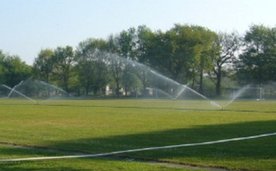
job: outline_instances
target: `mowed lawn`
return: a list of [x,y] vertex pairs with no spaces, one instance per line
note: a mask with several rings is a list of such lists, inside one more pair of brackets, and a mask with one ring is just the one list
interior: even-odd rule
[[[41,101],[34,105],[31,101],[10,100],[0,100],[0,159],[40,156],[53,156],[60,155],[100,153],[148,147],[202,142],[276,132],[276,101],[237,101],[221,110],[209,102],[191,100],[185,101],[163,100],[71,100]],[[192,170],[188,168],[176,168],[150,164],[140,161],[141,159],[165,161],[183,164],[240,170],[276,170],[276,136],[212,145],[189,147],[124,154],[120,156],[140,160],[138,161],[128,161],[115,157],[92,159],[72,159],[44,161],[0,163],[0,170],[104,170]]]

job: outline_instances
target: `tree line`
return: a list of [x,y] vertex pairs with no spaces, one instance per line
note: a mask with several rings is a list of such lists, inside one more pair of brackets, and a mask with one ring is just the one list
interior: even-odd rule
[[242,36],[235,32],[229,33],[217,33],[205,27],[190,25],[181,25],[177,24],[167,31],[153,31],[146,26],[140,26],[136,28],[130,28],[114,35],[110,35],[107,39],[97,39],[91,38],[81,42],[74,48],[70,46],[60,47],[53,49],[42,49],[37,56],[32,66],[27,65],[17,56],[10,55],[0,51],[0,83],[8,85],[12,87],[21,81],[30,77],[41,80],[58,86],[70,93],[77,95],[101,95],[105,94],[105,88],[108,84],[114,91],[114,95],[120,96],[120,91],[123,87],[125,97],[132,95],[127,93],[140,90],[145,90],[147,85],[145,76],[132,72],[128,72],[132,69],[126,65],[122,65],[119,61],[113,61],[107,65],[106,61],[101,60],[105,53],[115,54],[123,58],[136,61],[150,67],[168,77],[182,84],[187,84],[192,88],[206,95],[213,95],[220,96],[224,87],[230,84],[240,85],[249,83],[264,84],[270,81],[276,81],[276,28],[262,25],[254,25],[250,26],[247,32]]

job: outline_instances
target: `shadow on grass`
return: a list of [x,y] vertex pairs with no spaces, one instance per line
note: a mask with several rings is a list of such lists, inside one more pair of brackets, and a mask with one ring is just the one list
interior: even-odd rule
[[[276,132],[276,120],[270,120],[268,121],[245,122],[239,123],[215,125],[199,126],[195,126],[191,128],[167,130],[128,135],[112,136],[111,137],[95,138],[75,139],[49,144],[46,148],[67,151],[77,151],[81,153],[99,153],[116,151],[159,146],[174,145],[188,143],[193,143],[210,141],[240,137]],[[128,156],[127,157],[143,159],[164,160],[175,160],[179,162],[182,158],[183,162],[189,158],[208,162],[229,160],[238,162],[241,160],[247,160],[253,162],[244,164],[254,164],[254,161],[265,160],[269,160],[274,163],[276,159],[276,136],[257,139],[211,145],[192,147],[187,147],[172,149],[139,152],[120,155],[122,157]],[[24,152],[7,149],[2,149],[1,154],[7,155],[23,154]],[[16,167],[16,163],[5,165],[5,171]],[[29,150],[24,149],[26,153]],[[0,164],[0,168],[4,165]],[[71,169],[63,168],[67,170]]]
[[[75,139],[53,143],[48,145],[43,154],[43,149],[38,149],[38,151],[23,149],[16,150],[11,148],[6,148],[0,149],[1,155],[19,155],[23,156],[28,155],[43,155],[47,156],[60,155],[65,155],[61,153],[50,153],[47,149],[72,152],[73,155],[76,152],[88,154],[100,153],[150,147],[202,142],[241,137],[256,135],[260,134],[276,132],[276,120],[271,120],[267,121],[245,122],[238,123],[214,125],[195,126],[191,128],[167,130],[162,131],[142,133],[129,135],[111,136],[109,137],[97,138]],[[266,160],[271,163],[269,167],[273,167],[276,160],[276,136],[257,139],[211,145],[191,147],[185,147],[172,149],[168,149],[122,154],[118,157],[127,157],[137,159],[164,160],[187,163],[186,159],[191,159],[205,163],[227,168],[229,163],[216,165],[216,162],[230,161],[237,162],[245,161],[242,166],[234,166],[239,169],[243,169],[257,161]],[[47,165],[39,166],[38,161],[33,165],[27,162],[26,170],[70,170],[72,171],[79,170],[79,168],[74,170],[74,166],[61,168],[60,164]],[[24,163],[18,163],[0,164],[0,169],[8,170],[24,170],[25,166]],[[262,170],[262,166],[256,170]],[[251,163],[245,163],[251,160]],[[267,170],[272,170],[274,169],[268,168]]]
[[[159,146],[173,145],[187,143],[193,143],[209,141],[255,135],[267,133],[276,132],[276,120],[268,121],[248,122],[231,124],[200,126],[196,126],[192,128],[182,129],[177,129],[153,132],[129,135],[116,136],[94,139],[82,139],[60,142],[50,145],[53,148],[70,150],[70,149],[86,153],[96,153],[139,148]],[[272,138],[263,138],[273,140],[273,142],[266,141],[262,141],[262,139],[251,140],[222,144],[224,145],[210,145],[205,147],[212,149],[208,153],[217,153],[216,149],[224,151],[228,151],[235,154],[236,153],[245,157],[255,158],[267,156],[267,154],[271,154],[270,158],[276,158],[276,136]],[[156,156],[169,157],[185,156],[188,154],[186,148],[181,148],[179,149],[152,151],[158,155]],[[190,147],[187,149],[191,149],[191,152],[199,147]],[[242,155],[241,151],[248,149],[248,154],[246,151]],[[199,152],[198,157],[203,156]],[[164,155],[159,155],[160,151]],[[259,148],[263,148],[263,150],[258,150]],[[178,151],[177,154],[174,152]]]

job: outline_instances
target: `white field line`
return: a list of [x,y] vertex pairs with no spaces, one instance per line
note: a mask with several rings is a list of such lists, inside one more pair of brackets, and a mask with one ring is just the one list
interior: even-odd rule
[[1,159],[0,162],[10,162],[29,161],[46,160],[63,159],[82,158],[89,158],[102,157],[114,155],[129,153],[138,152],[155,150],[168,149],[184,147],[199,146],[215,144],[230,142],[240,141],[244,140],[255,139],[264,137],[275,136],[276,134],[276,132],[272,133],[269,133],[251,136],[234,138],[211,141],[196,143],[181,144],[177,145],[173,145],[154,147],[142,148],[126,150],[118,151],[103,153],[94,154],[74,155],[55,156],[37,157],[22,158],[8,159]]

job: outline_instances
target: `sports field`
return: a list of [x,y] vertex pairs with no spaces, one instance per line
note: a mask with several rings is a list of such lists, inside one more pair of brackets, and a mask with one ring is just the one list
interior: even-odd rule
[[[191,100],[184,101],[168,100],[132,100],[128,99],[114,100],[72,100],[42,101],[35,103],[25,100],[13,100],[1,99],[0,104],[0,160],[20,158],[48,156],[56,156],[106,153],[116,151],[192,143],[197,143],[257,135],[276,132],[276,101],[236,101],[223,109],[219,109],[213,106],[208,102]],[[276,135],[253,139],[206,145],[136,152],[95,158],[82,158],[12,162],[0,162],[0,170],[78,170],[117,171],[147,170],[151,171],[160,170],[253,170],[272,171],[276,170]],[[222,104],[226,102],[217,102]]]

